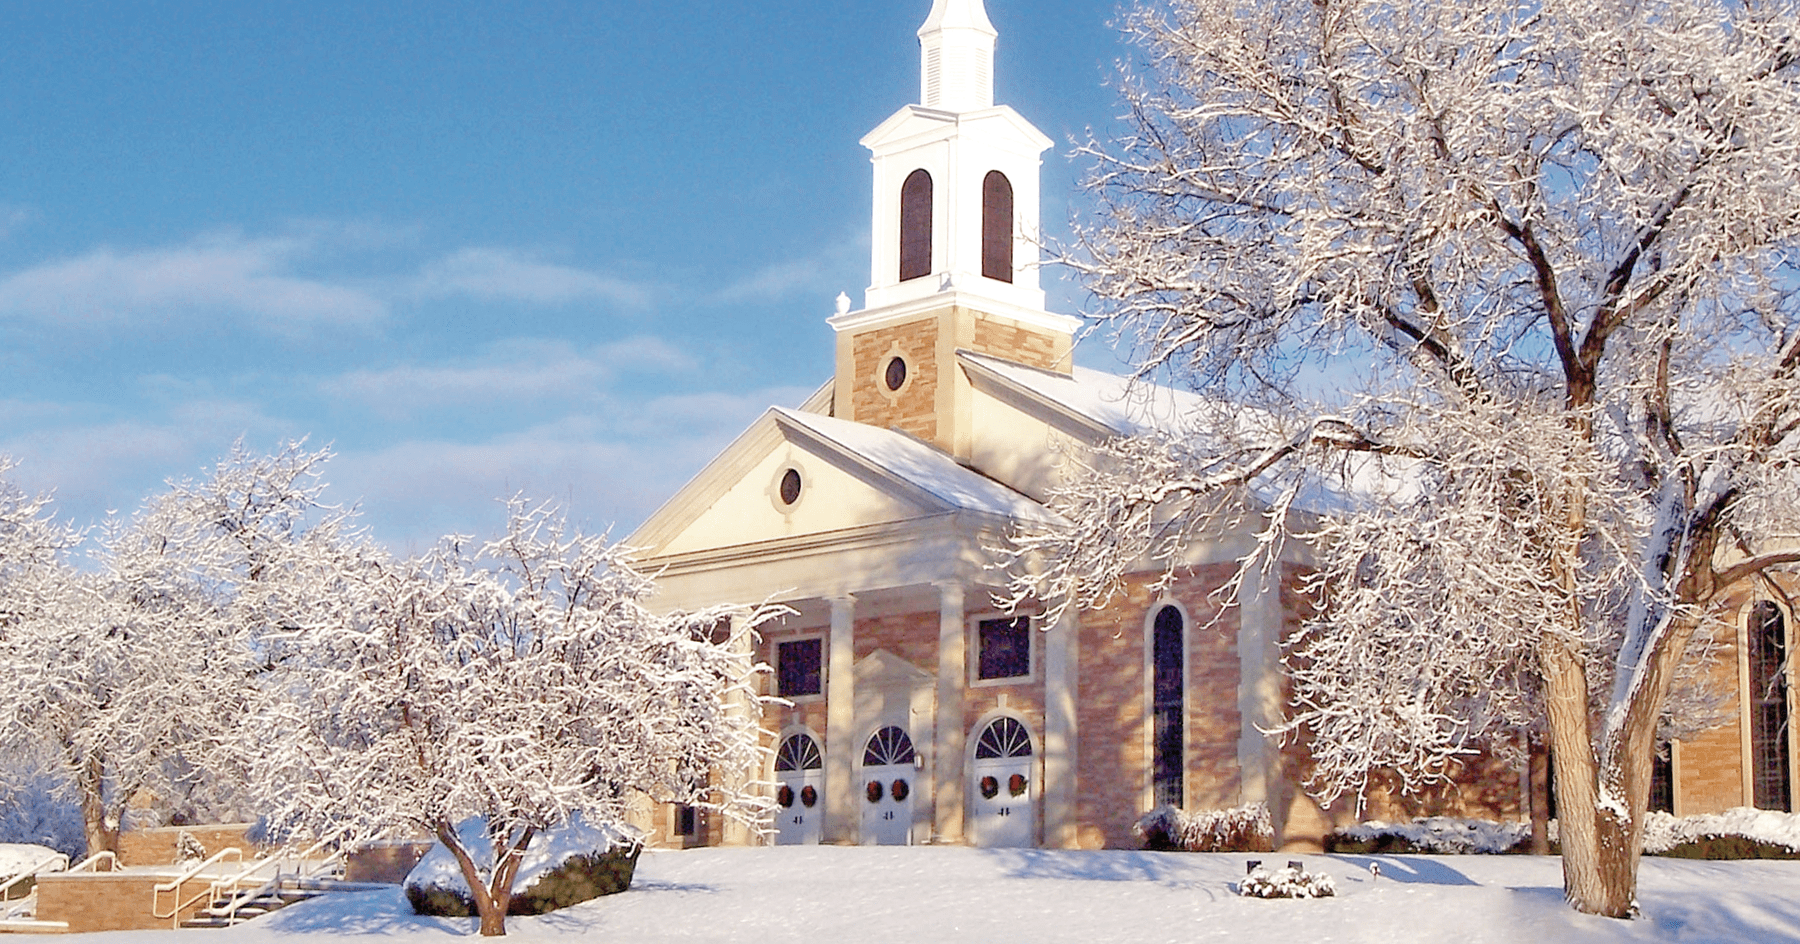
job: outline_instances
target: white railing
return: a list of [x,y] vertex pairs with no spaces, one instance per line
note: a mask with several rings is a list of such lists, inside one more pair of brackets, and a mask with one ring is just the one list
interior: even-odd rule
[[86,871],[101,871],[98,867],[101,862],[108,862],[108,868],[104,871],[111,872],[119,870],[119,864],[117,855],[110,851],[101,851],[89,857],[68,870],[71,874]]
[[11,893],[13,888],[29,879],[34,879],[39,873],[50,869],[54,866],[59,870],[68,870],[69,860],[67,854],[57,853],[51,857],[21,873],[0,885],[0,904],[11,901]]
[[[316,878],[336,870],[345,857],[341,848],[322,859],[315,858],[337,844],[340,837],[332,837],[320,841],[303,851],[295,853],[292,844],[260,860],[236,874],[213,882],[208,891],[212,901],[226,900],[226,904],[208,909],[208,914],[232,922],[243,906],[267,895],[278,895],[284,878],[282,863],[293,863],[291,875],[296,880]],[[253,877],[274,865],[275,873],[246,892],[245,887]]]
[[[204,899],[210,892],[210,888],[186,900],[181,899],[181,887],[229,857],[241,862],[242,854],[240,849],[232,847],[220,851],[209,858],[193,866],[171,882],[153,886],[153,916],[157,918],[171,918],[173,927],[179,928],[181,911]],[[159,909],[164,892],[174,893],[176,904],[166,915]]]

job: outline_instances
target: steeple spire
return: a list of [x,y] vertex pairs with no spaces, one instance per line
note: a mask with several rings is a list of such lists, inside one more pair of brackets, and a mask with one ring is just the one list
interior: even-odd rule
[[919,32],[922,57],[922,105],[929,108],[958,112],[982,109],[993,106],[993,59],[997,33],[986,13],[983,0],[934,0],[931,12]]

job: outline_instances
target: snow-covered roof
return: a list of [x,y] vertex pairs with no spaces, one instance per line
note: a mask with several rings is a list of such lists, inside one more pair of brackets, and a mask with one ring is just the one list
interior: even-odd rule
[[837,449],[919,489],[956,509],[1009,517],[1022,521],[1044,524],[1064,523],[1062,518],[1029,497],[962,466],[938,449],[902,433],[836,418],[776,407],[771,410],[786,427],[802,429]]
[[1088,368],[1075,367],[1072,375],[1033,367],[965,350],[956,352],[959,359],[1065,413],[1117,435],[1138,435],[1159,430],[1173,433],[1184,427],[1185,419],[1213,407],[1212,402],[1195,394]]

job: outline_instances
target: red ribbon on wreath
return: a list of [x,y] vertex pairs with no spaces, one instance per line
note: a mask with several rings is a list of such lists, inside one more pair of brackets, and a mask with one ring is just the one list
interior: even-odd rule
[[980,792],[984,799],[993,799],[999,793],[999,784],[996,778],[992,776],[984,776],[979,783]]
[[1015,773],[1009,777],[1008,784],[1008,789],[1011,796],[1016,797],[1023,795],[1026,789],[1026,778],[1021,774]]
[[866,785],[866,795],[869,803],[878,803],[882,798],[885,791],[882,784],[878,781],[871,780]]
[[891,790],[893,799],[897,802],[902,802],[909,796],[910,792],[909,784],[904,779],[896,779],[892,784]]
[[795,795],[791,786],[784,784],[779,788],[777,797],[779,805],[784,809],[789,808],[793,805],[795,799]]

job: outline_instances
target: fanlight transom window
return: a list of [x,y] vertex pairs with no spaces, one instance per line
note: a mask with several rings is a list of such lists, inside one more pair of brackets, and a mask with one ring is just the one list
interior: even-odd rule
[[886,726],[876,732],[867,743],[863,760],[863,766],[882,766],[915,763],[915,749],[905,730],[897,726]]
[[810,735],[796,734],[783,741],[777,752],[775,767],[777,771],[794,771],[822,769],[822,756],[817,742]]
[[1011,717],[1001,717],[986,727],[978,740],[975,755],[977,759],[997,759],[1032,756],[1033,751],[1030,738],[1023,724]]

